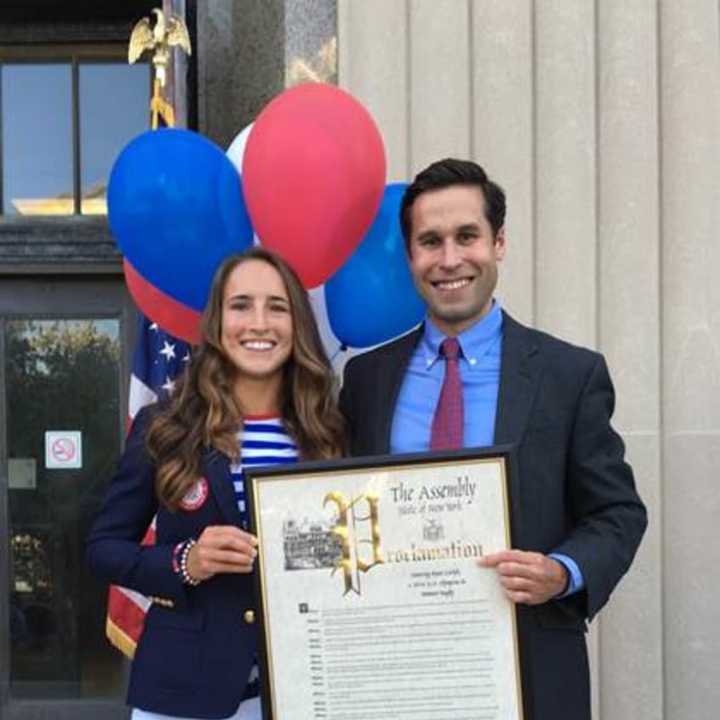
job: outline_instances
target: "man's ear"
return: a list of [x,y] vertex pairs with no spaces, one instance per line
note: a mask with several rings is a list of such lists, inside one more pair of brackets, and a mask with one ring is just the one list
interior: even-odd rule
[[504,225],[499,228],[496,234],[494,239],[494,243],[495,257],[496,261],[502,261],[505,255],[506,249],[506,244],[505,227]]

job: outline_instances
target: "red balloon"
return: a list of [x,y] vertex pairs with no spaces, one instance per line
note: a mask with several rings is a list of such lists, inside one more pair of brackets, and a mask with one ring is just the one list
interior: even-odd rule
[[126,258],[123,263],[127,287],[139,309],[150,319],[171,335],[195,345],[200,343],[200,313],[188,307],[161,291],[142,277]]
[[263,245],[276,251],[292,265],[307,288],[320,285],[344,264],[371,225],[383,196],[386,168],[383,141],[371,116],[360,103],[347,93],[334,86],[310,82],[285,91],[268,104],[258,117],[249,136],[243,160],[243,189],[248,210],[255,230]]

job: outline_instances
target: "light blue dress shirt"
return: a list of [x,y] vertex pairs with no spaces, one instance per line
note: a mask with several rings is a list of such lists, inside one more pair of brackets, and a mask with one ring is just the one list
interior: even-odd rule
[[[475,324],[457,336],[461,350],[458,364],[463,390],[464,420],[464,447],[485,447],[493,444],[495,423],[500,379],[503,318],[499,302],[494,301],[490,312]],[[398,397],[392,423],[390,446],[391,453],[423,452],[429,448],[432,421],[444,379],[445,365],[439,353],[440,345],[446,336],[426,317],[423,335],[411,357]],[[575,593],[584,587],[584,580],[580,569],[572,558],[558,553],[548,555],[562,563],[568,571],[568,585],[562,597]]]
[[[497,301],[489,313],[477,323],[457,336],[461,351],[458,364],[463,388],[464,420],[464,447],[485,447],[493,444],[495,420],[499,385],[502,337],[502,313]],[[429,449],[432,420],[444,380],[445,364],[439,353],[440,345],[446,336],[427,318],[423,335],[411,358],[399,393],[392,424],[390,449],[392,453],[421,452]]]

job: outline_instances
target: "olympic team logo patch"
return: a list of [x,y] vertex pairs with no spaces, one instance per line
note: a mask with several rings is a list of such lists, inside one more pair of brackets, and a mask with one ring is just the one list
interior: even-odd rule
[[180,502],[180,506],[183,510],[190,511],[198,510],[204,504],[208,497],[209,493],[209,488],[207,480],[202,476],[188,491]]

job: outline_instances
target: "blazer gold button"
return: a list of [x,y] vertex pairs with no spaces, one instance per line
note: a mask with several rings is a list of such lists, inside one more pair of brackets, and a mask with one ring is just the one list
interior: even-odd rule
[[255,612],[252,610],[246,610],[243,615],[244,621],[248,624],[253,624],[255,621]]

